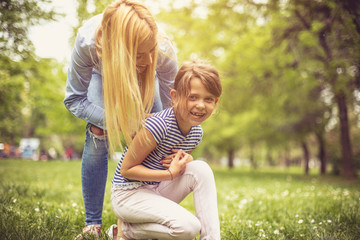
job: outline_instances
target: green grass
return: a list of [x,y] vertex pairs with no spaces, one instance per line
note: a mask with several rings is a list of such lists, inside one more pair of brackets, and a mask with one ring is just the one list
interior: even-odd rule
[[[348,181],[332,176],[320,177],[315,175],[303,176],[301,169],[294,168],[290,169],[268,168],[255,171],[245,168],[239,168],[230,171],[224,168],[213,167],[218,191],[218,200],[222,239],[355,239],[360,239],[360,180]],[[81,161],[64,162],[60,161],[38,162],[19,160],[0,160],[0,218],[1,222],[0,239],[48,239],[72,239],[82,230],[84,219],[84,210],[81,191],[80,169]],[[103,216],[104,229],[116,222],[116,218],[112,212],[110,200],[110,182],[117,163],[110,161]],[[194,206],[190,195],[181,204],[194,213]]]

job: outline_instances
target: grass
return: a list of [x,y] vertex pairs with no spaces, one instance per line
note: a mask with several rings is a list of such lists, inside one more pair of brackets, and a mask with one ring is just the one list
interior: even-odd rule
[[[292,169],[268,168],[255,171],[245,168],[238,168],[230,171],[224,168],[213,167],[218,191],[218,200],[222,239],[339,239],[343,240],[360,238],[360,180],[348,181],[332,176],[320,177],[315,175],[303,176],[301,169]],[[84,219],[84,210],[81,191],[80,168],[80,161],[64,162],[60,161],[38,162],[19,160],[0,160],[0,239],[48,239],[72,239],[82,230]],[[110,201],[110,182],[117,163],[110,161],[103,216],[104,229],[116,222],[116,218],[112,212]],[[180,204],[194,212],[194,207],[190,195]]]

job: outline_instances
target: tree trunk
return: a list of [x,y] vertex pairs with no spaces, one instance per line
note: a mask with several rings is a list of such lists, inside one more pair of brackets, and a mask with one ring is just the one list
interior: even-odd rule
[[303,153],[305,169],[305,174],[308,175],[309,173],[309,150],[306,142],[304,141],[300,144],[302,145]]
[[250,157],[250,161],[251,165],[254,170],[257,169],[257,165],[254,157],[254,153],[253,146],[251,146]]
[[346,102],[346,98],[345,94],[342,91],[337,94],[336,95],[336,99],[338,107],[340,124],[340,136],[342,155],[342,176],[348,179],[352,179],[355,178],[354,166],[353,162],[352,149],[351,143],[349,126],[348,119],[348,115]]
[[234,152],[235,152],[233,148],[232,148],[228,150],[228,166],[231,170],[234,166]]
[[325,148],[325,142],[324,138],[323,133],[316,133],[316,135],[318,142],[318,156],[320,163],[320,174],[322,175],[326,174],[327,165],[327,161]]
[[270,149],[267,149],[267,156],[266,154],[267,161],[269,166],[274,166],[275,164],[273,159],[272,154]]
[[286,148],[284,156],[285,166],[287,168],[289,168],[291,164],[290,155],[288,148],[287,150]]

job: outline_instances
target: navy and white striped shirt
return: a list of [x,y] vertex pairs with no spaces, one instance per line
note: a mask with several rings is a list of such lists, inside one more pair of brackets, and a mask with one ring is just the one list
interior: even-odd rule
[[[142,165],[150,169],[163,170],[167,169],[159,162],[164,158],[172,153],[171,149],[181,149],[186,152],[188,152],[196,148],[201,141],[203,133],[200,125],[192,127],[188,134],[184,136],[179,127],[172,107],[159,112],[154,114],[145,121],[145,128],[151,132],[157,144],[156,148],[146,157],[142,163]],[[128,189],[135,188],[145,184],[153,184],[160,183],[157,181],[139,181],[127,179],[120,174],[120,170],[123,159],[129,147],[126,147],[117,166],[112,183],[113,186],[117,188]]]

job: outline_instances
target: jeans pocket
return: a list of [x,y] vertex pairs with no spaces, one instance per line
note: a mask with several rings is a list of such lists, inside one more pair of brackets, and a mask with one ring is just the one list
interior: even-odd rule
[[88,128],[87,130],[90,137],[95,139],[97,140],[104,141],[106,139],[105,134],[103,135],[99,135],[95,134],[91,131],[91,127],[90,126],[91,126],[90,124]]

